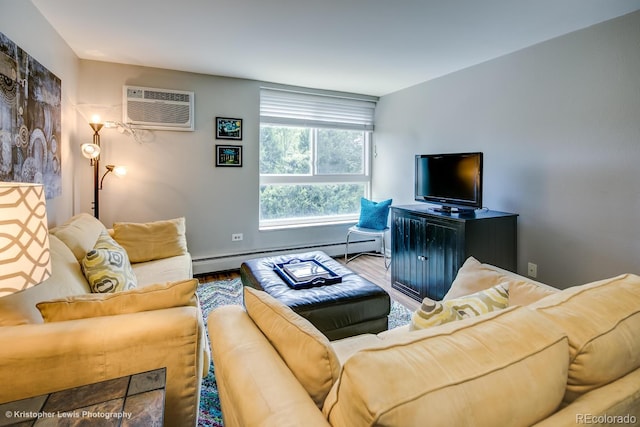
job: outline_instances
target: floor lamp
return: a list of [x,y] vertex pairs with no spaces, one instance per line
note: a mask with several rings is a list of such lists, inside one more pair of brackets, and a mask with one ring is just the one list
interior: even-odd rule
[[123,166],[107,165],[106,167],[107,171],[100,178],[100,173],[99,168],[101,148],[99,131],[102,129],[103,125],[97,117],[94,117],[92,122],[89,124],[94,131],[92,143],[88,143],[82,144],[81,149],[83,156],[90,160],[90,164],[93,168],[94,182],[94,197],[93,208],[95,218],[99,219],[99,192],[102,188],[104,179],[106,175],[112,172],[119,176],[126,174],[126,170]]

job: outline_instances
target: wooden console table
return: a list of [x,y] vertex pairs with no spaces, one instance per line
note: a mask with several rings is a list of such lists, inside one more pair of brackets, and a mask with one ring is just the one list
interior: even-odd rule
[[0,426],[47,426],[51,425],[74,426],[87,425],[129,427],[163,427],[166,375],[166,368],[155,370],[136,374],[25,399],[18,401],[0,404]]

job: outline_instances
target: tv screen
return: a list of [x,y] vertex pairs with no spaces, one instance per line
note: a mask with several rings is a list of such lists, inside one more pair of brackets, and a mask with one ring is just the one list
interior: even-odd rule
[[482,177],[483,153],[478,152],[474,153],[432,154],[416,155],[415,176],[415,200],[442,205],[442,210],[449,211],[456,208],[462,211],[482,208]]

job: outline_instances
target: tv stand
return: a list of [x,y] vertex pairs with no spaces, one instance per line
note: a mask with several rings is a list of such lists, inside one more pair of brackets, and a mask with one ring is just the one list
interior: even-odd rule
[[473,256],[481,262],[491,264],[512,271],[517,271],[517,214],[484,210],[473,211],[472,216],[461,212],[436,212],[432,206],[424,205],[391,206],[391,284],[393,288],[400,291],[418,301],[426,297],[440,301],[448,291],[457,274],[458,270],[469,256]]
[[467,215],[467,216],[476,214],[475,213],[475,209],[471,208],[460,208],[448,206],[442,206],[437,208],[433,208],[432,211],[439,213],[443,213],[448,214],[457,213],[461,215]]

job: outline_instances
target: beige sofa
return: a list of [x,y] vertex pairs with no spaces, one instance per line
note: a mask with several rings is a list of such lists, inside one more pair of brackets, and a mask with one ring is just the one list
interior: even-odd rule
[[[192,278],[191,256],[186,249],[183,218],[161,222],[142,224],[143,230],[163,230],[140,240],[140,228],[130,233],[129,223],[110,233],[121,240],[131,257],[138,288],[111,294],[92,294],[79,263],[94,246],[100,234],[106,230],[103,224],[88,214],[80,214],[63,225],[49,231],[53,275],[44,282],[32,288],[0,299],[0,404],[140,372],[166,367],[165,425],[192,426],[197,424],[201,378],[209,371],[209,355],[202,315],[194,293],[198,282]],[[161,238],[156,238],[159,233],[169,241],[169,250]],[[153,258],[142,263],[133,260]]]
[[330,343],[309,323],[265,293],[245,288],[245,308],[238,306],[220,307],[209,314],[208,325],[225,426],[388,426],[552,426],[638,424],[640,417],[640,276],[625,275],[561,291],[471,259],[464,263],[445,301],[500,284],[509,290],[510,307],[425,329],[413,330],[403,327],[376,335],[360,335]]

